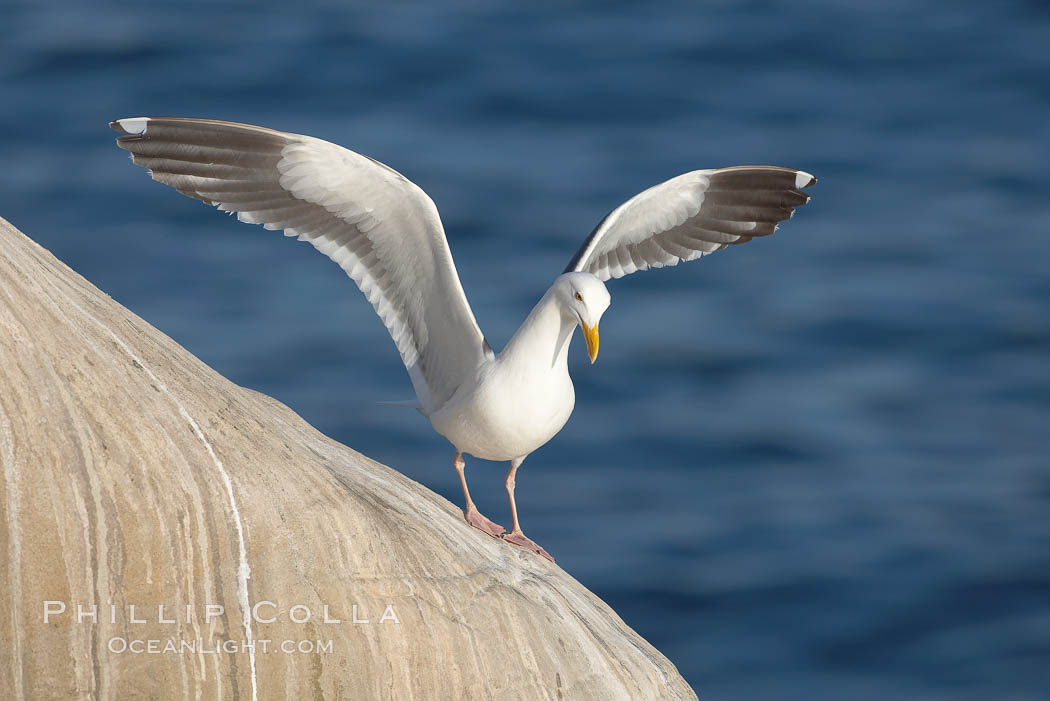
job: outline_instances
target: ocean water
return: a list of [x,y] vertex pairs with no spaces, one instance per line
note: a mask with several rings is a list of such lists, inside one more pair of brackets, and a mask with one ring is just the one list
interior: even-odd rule
[[[598,364],[590,367],[579,339],[570,354],[578,407],[563,432],[527,460],[517,480],[524,529],[672,660],[704,699],[1046,699],[1050,689],[1050,182],[1050,9],[1046,3],[900,0],[555,4],[513,10],[473,1],[349,8],[345,3],[85,3],[56,1],[0,4],[0,213],[104,290],[230,378],[283,401],[324,432],[460,502],[450,446],[415,412],[377,407],[374,401],[411,397],[410,384],[382,324],[343,273],[309,247],[222,216],[149,180],[113,143],[108,120],[144,114],[202,116],[251,122],[329,139],[392,165],[432,194],[442,215],[465,288],[488,339],[500,348],[605,212],[646,187],[690,169],[752,163],[787,164],[819,175],[812,201],[774,236],[690,264],[613,281]],[[507,519],[502,465],[471,460],[468,471],[475,500],[495,520]]]

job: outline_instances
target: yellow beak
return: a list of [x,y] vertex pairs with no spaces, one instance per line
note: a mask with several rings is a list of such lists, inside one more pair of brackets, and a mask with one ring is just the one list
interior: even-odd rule
[[591,327],[581,321],[581,324],[586,342],[590,361],[593,365],[597,357],[599,349],[599,335],[597,326]]

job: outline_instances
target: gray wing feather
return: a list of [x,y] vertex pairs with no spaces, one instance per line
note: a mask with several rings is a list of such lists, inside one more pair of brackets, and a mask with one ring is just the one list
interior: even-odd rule
[[132,118],[110,123],[121,134],[116,143],[131,152],[133,163],[148,168],[152,177],[184,194],[237,214],[238,219],[305,240],[334,261],[356,282],[387,327],[403,359],[425,413],[431,413],[447,401],[462,383],[472,378],[480,362],[492,355],[463,292],[435,205],[424,192],[399,173],[376,161],[323,140],[244,124],[190,118]]
[[795,208],[808,202],[810,197],[800,190],[817,182],[815,177],[802,171],[774,166],[740,166],[687,173],[645,190],[610,212],[592,232],[567,266],[565,272],[586,271],[606,280],[654,267],[673,266],[751,239],[773,233],[779,223],[793,216]]

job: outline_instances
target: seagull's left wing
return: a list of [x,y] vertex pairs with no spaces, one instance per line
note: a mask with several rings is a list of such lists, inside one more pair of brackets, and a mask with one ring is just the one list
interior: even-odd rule
[[800,190],[817,182],[815,177],[803,171],[773,166],[741,166],[686,173],[644,191],[613,210],[596,227],[570,262],[565,272],[590,272],[604,281],[653,267],[673,266],[682,260],[694,260],[706,254],[774,232],[779,222],[792,217],[795,208],[808,202],[810,198]]
[[473,381],[478,364],[492,355],[464,294],[435,205],[422,190],[396,171],[370,158],[316,138],[249,125],[205,119],[149,117],[117,120],[110,125],[122,134],[116,143],[132,153],[133,163],[148,168],[152,177],[184,194],[237,214],[238,219],[305,240],[338,264],[357,283],[387,327],[408,370],[422,410],[428,414],[444,404],[464,382]]

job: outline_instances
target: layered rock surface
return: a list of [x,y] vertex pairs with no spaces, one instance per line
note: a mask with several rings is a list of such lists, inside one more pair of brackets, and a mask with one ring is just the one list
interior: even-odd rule
[[319,433],[280,402],[229,382],[167,337],[101,292],[6,222],[0,219],[0,528],[4,567],[0,568],[0,686],[5,698],[408,699],[694,699],[694,694],[669,661],[621,621],[612,610],[556,565],[482,535],[465,524],[457,507],[419,484]]

